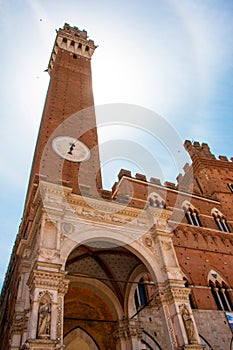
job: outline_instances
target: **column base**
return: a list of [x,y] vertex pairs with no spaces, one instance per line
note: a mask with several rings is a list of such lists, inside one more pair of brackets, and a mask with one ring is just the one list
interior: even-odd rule
[[177,350],[205,350],[205,346],[204,345],[194,344],[188,344],[181,347],[178,347]]
[[59,348],[59,345],[56,340],[40,339],[37,339],[33,340],[27,340],[23,346],[22,345],[22,350],[30,349],[31,350],[53,350],[63,348],[60,346]]

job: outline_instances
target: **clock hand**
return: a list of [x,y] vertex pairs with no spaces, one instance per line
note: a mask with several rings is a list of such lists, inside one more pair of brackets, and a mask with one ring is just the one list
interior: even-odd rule
[[70,143],[70,146],[68,154],[73,155],[73,153],[72,153],[75,147],[75,144],[74,143]]
[[73,155],[72,154],[72,152],[77,143],[79,142],[78,139],[75,139],[75,141],[71,143],[70,144],[70,149],[68,153],[69,154]]

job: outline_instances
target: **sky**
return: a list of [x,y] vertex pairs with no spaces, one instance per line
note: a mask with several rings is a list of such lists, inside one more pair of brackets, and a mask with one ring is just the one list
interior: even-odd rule
[[[61,28],[66,23],[87,30],[89,36],[98,46],[92,58],[93,91],[96,106],[108,106],[104,109],[110,111],[113,104],[138,106],[148,112],[153,111],[167,125],[182,142],[186,139],[207,142],[215,155],[233,156],[232,146],[233,80],[233,0],[121,0],[115,1],[95,0],[0,0],[1,61],[1,77],[0,92],[1,98],[0,163],[1,194],[0,243],[0,287],[4,277],[14,240],[21,220],[32,159],[49,80],[46,70],[55,38],[55,29]],[[116,144],[119,139],[129,140],[146,149],[152,145],[150,152],[157,153],[157,163],[162,162],[159,175],[168,180],[175,182],[176,175],[168,167],[169,160],[159,159],[158,150],[161,145],[169,151],[169,146],[160,139],[155,130],[153,136],[157,136],[156,144],[153,137],[136,122],[132,125],[116,125],[112,132],[106,132],[105,126],[99,129],[100,144],[111,142],[114,134]],[[118,153],[118,158],[102,158],[104,182],[105,188],[111,188],[121,167],[148,172],[148,176],[153,176],[141,160],[137,161]]]

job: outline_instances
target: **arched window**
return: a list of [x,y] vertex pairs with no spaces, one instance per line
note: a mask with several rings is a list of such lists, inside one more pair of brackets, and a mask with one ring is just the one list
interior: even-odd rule
[[165,202],[163,198],[161,196],[154,192],[153,192],[149,195],[148,200],[148,202],[150,206],[158,208],[163,208],[161,209],[165,208]]
[[211,213],[212,213],[212,217],[213,216],[218,229],[221,231],[226,232],[230,232],[230,230],[226,221],[226,220],[221,212],[215,208],[214,208]]
[[147,302],[147,292],[145,286],[143,277],[139,280],[136,290],[135,288],[134,297],[134,301],[136,309],[139,310],[141,306],[142,307],[145,306]]
[[208,276],[209,281],[209,285],[211,289],[212,294],[218,309],[228,311],[232,311],[232,304],[229,295],[227,286],[223,279],[219,275],[216,271],[212,270],[211,270]]
[[183,207],[188,224],[195,226],[199,226],[200,227],[202,226],[200,220],[197,210],[188,202],[186,201],[187,202],[183,203]]
[[[191,291],[190,290],[189,299],[190,307],[193,309],[197,308],[196,307],[194,299]],[[186,288],[190,288],[191,287],[186,277],[183,278],[185,282],[185,286]]]

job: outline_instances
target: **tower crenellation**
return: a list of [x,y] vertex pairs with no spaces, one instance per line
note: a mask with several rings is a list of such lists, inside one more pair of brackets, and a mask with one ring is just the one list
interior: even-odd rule
[[186,149],[190,156],[192,160],[192,161],[196,158],[200,158],[215,159],[215,157],[210,151],[210,149],[207,143],[202,143],[200,146],[200,143],[196,141],[192,142],[188,140],[186,140],[184,144],[185,149]]
[[49,75],[53,69],[56,58],[58,52],[58,48],[68,51],[75,59],[79,56],[85,57],[86,59],[90,60],[93,54],[96,47],[93,40],[89,39],[86,30],[81,30],[76,27],[72,27],[66,23],[63,28],[60,28],[57,32],[57,36],[52,52],[48,67]]

